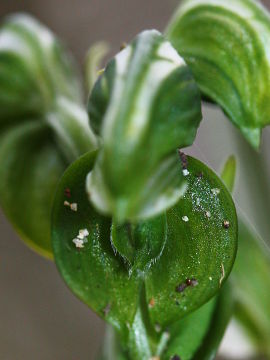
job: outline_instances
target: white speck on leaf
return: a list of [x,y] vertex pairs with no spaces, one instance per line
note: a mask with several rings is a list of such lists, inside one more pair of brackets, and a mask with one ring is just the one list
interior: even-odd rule
[[186,216],[183,216],[182,219],[184,222],[188,222],[189,220],[190,219]]
[[64,206],[66,206],[70,208],[71,210],[76,212],[78,210],[78,206],[77,203],[69,203],[69,202],[65,200],[64,202]]
[[188,176],[189,175],[189,171],[187,169],[183,169],[182,173],[183,171],[183,176]]
[[78,210],[78,206],[77,203],[72,203],[71,205],[70,203],[70,208],[71,210],[76,212]]
[[78,231],[80,232],[79,233],[77,237],[80,239],[83,239],[89,235],[89,233],[87,229],[82,229]]
[[84,241],[80,239],[76,238],[72,240],[76,247],[77,248],[84,248]]
[[88,241],[88,239],[86,238],[89,234],[89,231],[86,229],[80,229],[78,234],[76,238],[72,240],[74,241],[73,242],[77,248],[83,248],[85,243],[89,242]]
[[218,195],[220,193],[220,189],[216,188],[212,188],[214,189],[211,189],[212,194],[214,195]]

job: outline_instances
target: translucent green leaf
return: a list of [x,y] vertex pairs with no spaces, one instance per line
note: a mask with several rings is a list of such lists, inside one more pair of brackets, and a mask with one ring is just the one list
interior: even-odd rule
[[7,216],[17,230],[19,234],[30,246],[44,255],[52,257],[50,238],[50,218],[51,206],[56,186],[61,175],[68,164],[84,153],[96,147],[96,139],[88,124],[88,116],[82,105],[83,101],[79,82],[70,56],[50,31],[35,20],[29,16],[20,14],[7,18],[0,30],[0,185],[0,203]]
[[204,96],[214,102],[220,105],[233,123],[239,128],[246,139],[253,147],[258,148],[260,143],[261,129],[270,123],[270,96],[269,92],[270,74],[269,50],[270,44],[270,18],[268,12],[257,0],[184,0],[169,25],[166,34],[168,38],[190,66]]
[[239,248],[232,276],[236,301],[236,316],[250,336],[259,352],[270,356],[270,347],[269,343],[270,333],[270,295],[269,291],[270,287],[270,251],[266,244],[263,244],[258,237],[250,227],[241,220],[239,223]]
[[94,43],[90,48],[87,54],[85,64],[86,82],[86,86],[89,92],[91,91],[94,85],[98,78],[99,74],[99,72],[102,72],[101,65],[102,62],[109,51],[109,46],[107,42],[103,41],[99,41],[99,42]]
[[[270,356],[270,348],[269,344],[270,332],[270,314],[269,310],[270,298],[269,292],[270,284],[270,251],[268,247],[256,233],[254,229],[247,222],[240,218],[239,221],[239,247],[233,271],[231,276],[236,304],[235,309],[235,315],[246,331],[250,336],[259,353]],[[226,163],[221,178],[232,192],[233,187],[235,172],[235,163],[230,157]]]
[[216,302],[214,312],[213,312],[210,325],[201,345],[192,360],[211,360],[215,359],[220,343],[224,335],[225,331],[232,316],[234,308],[234,300],[231,289],[230,283],[226,283],[224,287],[216,298]]
[[233,192],[236,174],[236,159],[233,155],[229,157],[224,165],[223,169],[221,173],[221,178],[228,189],[231,193]]
[[190,71],[183,60],[169,42],[165,40],[159,32],[152,30],[139,34],[132,43],[119,53],[107,66],[104,74],[100,77],[91,94],[88,106],[91,123],[97,134],[101,135],[103,142],[103,146],[93,170],[89,175],[87,183],[90,198],[95,207],[103,213],[111,215],[119,222],[150,217],[160,213],[176,203],[183,194],[185,186],[184,177],[181,173],[176,148],[189,145],[193,142],[201,117],[201,109],[199,91]]
[[[144,221],[131,226],[126,224],[115,234],[115,224],[110,218],[100,215],[88,200],[85,188],[86,175],[93,167],[95,154],[89,153],[72,164],[65,173],[60,182],[55,201],[52,220],[52,237],[55,260],[61,274],[68,285],[77,296],[119,331],[123,342],[132,354],[132,358],[149,360],[149,353],[153,356],[160,350],[164,352],[166,343],[166,332],[168,327],[188,314],[197,309],[217,294],[230,272],[235,258],[237,239],[237,222],[235,210],[231,197],[224,185],[214,173],[199,161],[192,158],[186,158],[188,190],[183,198],[162,216],[152,219],[149,224]],[[77,204],[77,212],[72,211],[64,205],[66,187],[72,194],[72,201]],[[124,248],[123,239],[127,239],[128,248]],[[229,227],[224,227],[224,220],[229,221]],[[130,264],[136,265],[130,272]],[[138,238],[134,243],[134,233]],[[138,266],[137,259],[142,259]],[[142,246],[144,237],[146,243]]]

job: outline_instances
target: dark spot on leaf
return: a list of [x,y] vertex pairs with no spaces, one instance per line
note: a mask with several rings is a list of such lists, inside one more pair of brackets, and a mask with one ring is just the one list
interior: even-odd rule
[[196,279],[192,278],[193,279],[186,279],[186,285],[189,286],[197,286],[198,285],[198,281]]
[[109,302],[103,310],[104,316],[107,316],[111,309],[111,305]]
[[224,220],[223,225],[224,228],[227,229],[230,227],[230,224],[228,220]]
[[194,278],[190,279],[188,279],[190,278],[186,279],[184,283],[179,284],[176,288],[175,291],[181,293],[188,287],[194,287],[198,285],[198,281],[195,279]]
[[181,293],[185,290],[187,286],[186,283],[181,283],[183,284],[179,284],[176,288],[175,291],[179,293]]
[[198,179],[202,179],[203,177],[203,172],[200,172],[196,174],[196,176]]
[[181,360],[181,358],[177,355],[175,355],[171,357],[170,360]]
[[198,285],[198,281],[196,279],[192,279],[191,282],[191,286],[195,287],[196,286]]
[[178,307],[180,304],[181,303],[177,300],[176,299],[175,303]]
[[185,169],[187,169],[188,163],[187,157],[185,153],[184,155],[183,151],[182,153],[181,150],[178,150],[179,156],[182,164],[182,168]]
[[152,308],[154,307],[155,303],[155,299],[153,298],[151,298],[149,302],[149,307]]
[[71,197],[71,192],[69,188],[66,188],[64,191],[65,196],[67,197]]

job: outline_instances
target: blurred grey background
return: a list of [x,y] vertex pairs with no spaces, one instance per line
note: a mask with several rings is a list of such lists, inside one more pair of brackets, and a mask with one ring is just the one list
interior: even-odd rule
[[[54,264],[38,256],[21,243],[18,237],[0,210],[0,360],[94,360],[101,343],[104,329],[104,323],[91,311],[71,294],[61,279]],[[0,19],[10,13],[20,11],[28,12],[35,16],[57,34],[71,50],[82,68],[87,48],[97,40],[107,40],[111,45],[112,51],[111,55],[118,51],[120,44],[128,41],[143,29],[156,28],[162,31],[179,0],[51,0],[0,0]],[[189,151],[218,171],[229,154],[236,154],[238,158],[238,180],[235,196],[240,213],[251,220],[259,234],[270,244],[270,223],[269,219],[270,209],[270,186],[263,172],[270,178],[270,130],[266,129],[263,134],[263,140],[260,157],[254,153],[242,139],[220,110],[204,105],[204,120],[199,130],[195,145]],[[251,190],[256,196],[251,197]],[[269,0],[265,4],[270,5]]]

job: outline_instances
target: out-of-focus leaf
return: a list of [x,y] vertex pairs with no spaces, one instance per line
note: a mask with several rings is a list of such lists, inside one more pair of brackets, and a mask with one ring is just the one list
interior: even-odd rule
[[102,72],[101,65],[104,58],[108,53],[109,51],[109,46],[107,42],[103,41],[99,41],[99,42],[93,44],[90,48],[87,54],[85,63],[86,81],[86,86],[89,92],[91,91],[99,75],[99,72]]
[[[52,239],[56,263],[66,283],[77,296],[119,331],[134,359],[149,360],[149,353],[153,356],[158,352],[160,341],[166,337],[166,328],[198,308],[215,296],[230,272],[235,258],[237,239],[237,220],[234,206],[230,195],[220,179],[208,168],[197,160],[189,158],[185,161],[189,174],[187,175],[188,189],[184,197],[171,209],[164,214],[166,218],[166,227],[162,216],[151,220],[156,222],[152,232],[146,222],[138,223],[135,228],[136,236],[147,237],[150,245],[152,240],[158,244],[164,243],[163,236],[157,237],[158,228],[162,228],[161,234],[167,235],[163,251],[158,257],[152,255],[161,252],[149,247],[146,242],[145,247],[138,246],[138,250],[144,264],[131,273],[128,261],[135,263],[137,247],[132,244],[130,253],[126,252],[122,244],[112,239],[115,226],[111,219],[100,215],[88,201],[85,186],[85,178],[93,166],[95,154],[89,153],[72,164],[64,174],[60,182],[55,201],[52,220]],[[77,213],[64,206],[66,187],[72,192],[72,201],[78,205]],[[229,228],[224,228],[224,220],[228,220],[230,224]],[[77,238],[84,231],[86,235],[84,239]],[[149,256],[149,264],[144,260]]]
[[234,187],[236,172],[236,159],[233,155],[229,157],[226,162],[221,173],[221,178],[224,183],[232,194]]
[[241,220],[239,223],[239,249],[232,275],[235,296],[236,298],[236,316],[248,332],[257,348],[259,353],[264,353],[270,357],[270,303],[270,252],[268,247],[264,244],[261,241],[250,227]]
[[166,32],[168,38],[190,66],[203,94],[212,101],[220,105],[232,121],[239,129],[253,147],[258,148],[260,143],[261,129],[270,123],[270,95],[269,91],[270,77],[270,60],[269,56],[270,38],[270,18],[268,12],[258,1],[252,0],[186,0],[181,3],[180,7],[173,18]]
[[[233,271],[231,276],[235,300],[236,304],[235,309],[235,315],[244,328],[248,333],[253,341],[257,349],[259,354],[265,354],[270,358],[270,348],[269,344],[270,332],[270,313],[269,309],[270,299],[269,291],[270,285],[270,251],[266,244],[263,244],[261,240],[247,222],[240,218],[239,221],[239,247]],[[231,165],[229,159],[225,166],[221,177],[230,190],[232,193],[235,174],[235,164]]]
[[164,360],[169,360],[175,356],[179,356],[181,360],[214,360],[219,345],[221,341],[228,323],[232,314],[233,304],[231,293],[227,283],[218,296],[211,300],[200,308],[175,324],[169,329],[170,336],[172,340],[169,341],[164,356]]
[[4,211],[22,238],[33,248],[44,255],[52,258],[52,253],[50,241],[50,216],[52,200],[56,186],[61,175],[68,164],[84,153],[96,147],[96,138],[89,127],[87,113],[83,110],[81,89],[70,56],[51,32],[35,20],[29,16],[20,14],[7,18],[0,30],[0,202]]
[[132,43],[123,50],[111,61],[93,89],[88,106],[91,124],[95,130],[103,138],[103,146],[93,170],[89,175],[87,183],[90,199],[96,208],[103,213],[111,215],[119,222],[142,219],[158,214],[175,204],[183,194],[185,187],[184,177],[181,173],[176,148],[192,144],[201,118],[201,108],[199,91],[189,69],[170,43],[164,39],[159,32],[153,30],[140,33]]
[[179,321],[169,328],[168,333],[169,339],[167,347],[164,356],[164,360],[170,360],[174,356],[178,356],[182,360],[191,360],[202,343],[204,338],[206,335],[210,326],[212,317],[215,310],[216,302],[216,298],[214,298],[200,308],[184,318]]
[[24,241],[35,250],[41,254],[50,258],[52,257],[50,241],[50,211],[53,200],[56,185],[61,175],[65,171],[66,164],[61,155],[55,148],[52,131],[46,126],[45,122],[37,121],[19,124],[16,128],[12,128],[0,137],[0,195],[1,203],[6,215],[12,222],[15,228]]
[[203,342],[199,349],[197,350],[193,360],[214,360],[216,356],[217,351],[226,329],[229,322],[233,313],[234,307],[234,300],[233,298],[230,284],[226,283],[220,294],[217,297],[214,311],[211,320],[211,322],[205,337],[204,336]]

